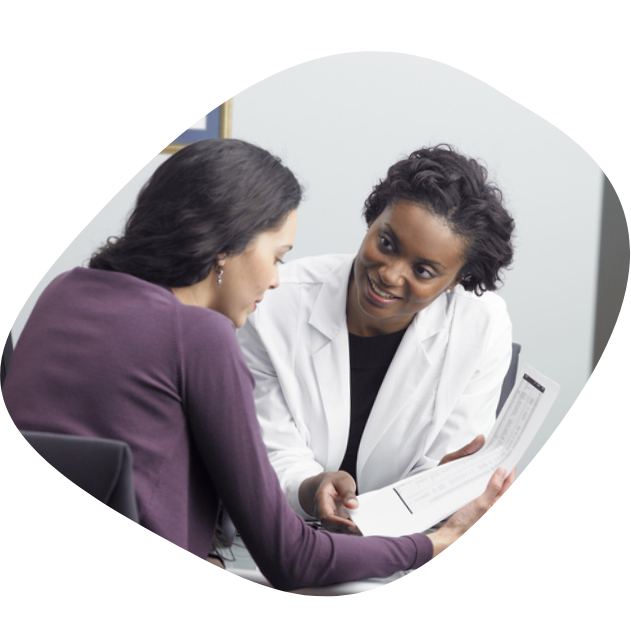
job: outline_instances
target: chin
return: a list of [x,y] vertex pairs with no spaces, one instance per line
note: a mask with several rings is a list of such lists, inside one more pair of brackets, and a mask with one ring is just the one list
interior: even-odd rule
[[365,302],[360,300],[359,305],[362,311],[368,316],[375,318],[386,318],[390,316],[394,315],[390,309],[385,309],[377,306],[373,306],[370,302]]

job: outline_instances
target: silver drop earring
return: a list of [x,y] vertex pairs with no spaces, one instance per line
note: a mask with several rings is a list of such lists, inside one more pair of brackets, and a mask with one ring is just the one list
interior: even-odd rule
[[218,286],[221,287],[222,283],[223,268],[222,270],[219,266],[220,265],[216,265],[217,280]]

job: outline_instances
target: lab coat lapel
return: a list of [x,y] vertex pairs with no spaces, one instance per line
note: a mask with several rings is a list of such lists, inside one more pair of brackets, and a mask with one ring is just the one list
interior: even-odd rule
[[[438,300],[417,315],[405,334],[393,359],[376,398],[363,435],[358,456],[358,478],[371,454],[408,402],[413,397],[430,411],[435,400],[435,377],[431,374],[431,370],[440,371],[444,357],[444,346],[437,336],[447,323],[448,313],[446,298]],[[386,465],[387,460],[379,463]]]
[[354,258],[350,258],[337,266],[323,283],[313,307],[309,322],[316,332],[312,341],[312,360],[327,420],[327,469],[337,469],[342,460],[347,445],[350,419],[350,372],[348,338],[346,318],[346,301],[349,275]]

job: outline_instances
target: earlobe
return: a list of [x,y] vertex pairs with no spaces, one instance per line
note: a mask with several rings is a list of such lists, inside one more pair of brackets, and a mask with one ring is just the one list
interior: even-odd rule
[[220,287],[222,286],[222,277],[224,273],[223,269],[225,265],[228,256],[224,253],[221,254],[219,254],[215,260],[215,272],[217,276],[217,286]]

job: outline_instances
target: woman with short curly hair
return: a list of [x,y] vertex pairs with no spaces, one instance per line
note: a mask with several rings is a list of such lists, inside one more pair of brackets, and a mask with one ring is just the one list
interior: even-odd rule
[[365,201],[364,216],[369,228],[356,256],[320,256],[293,261],[281,270],[282,285],[250,319],[238,336],[256,382],[257,411],[270,458],[290,502],[299,515],[319,517],[330,529],[354,529],[343,508],[357,506],[355,492],[375,490],[455,457],[478,451],[495,418],[502,384],[511,360],[512,329],[504,301],[494,293],[513,257],[514,220],[504,206],[500,189],[489,181],[485,166],[445,145],[419,149],[393,165]]
[[503,205],[502,193],[497,186],[489,182],[487,169],[478,162],[457,153],[449,145],[440,145],[433,148],[425,148],[414,152],[407,158],[394,164],[387,172],[387,177],[376,186],[365,202],[364,217],[369,226],[385,209],[401,199],[422,205],[447,224],[452,231],[463,241],[465,252],[460,277],[463,288],[479,295],[486,291],[494,291],[501,280],[500,272],[512,263],[513,255],[512,237],[514,232],[514,221]]

